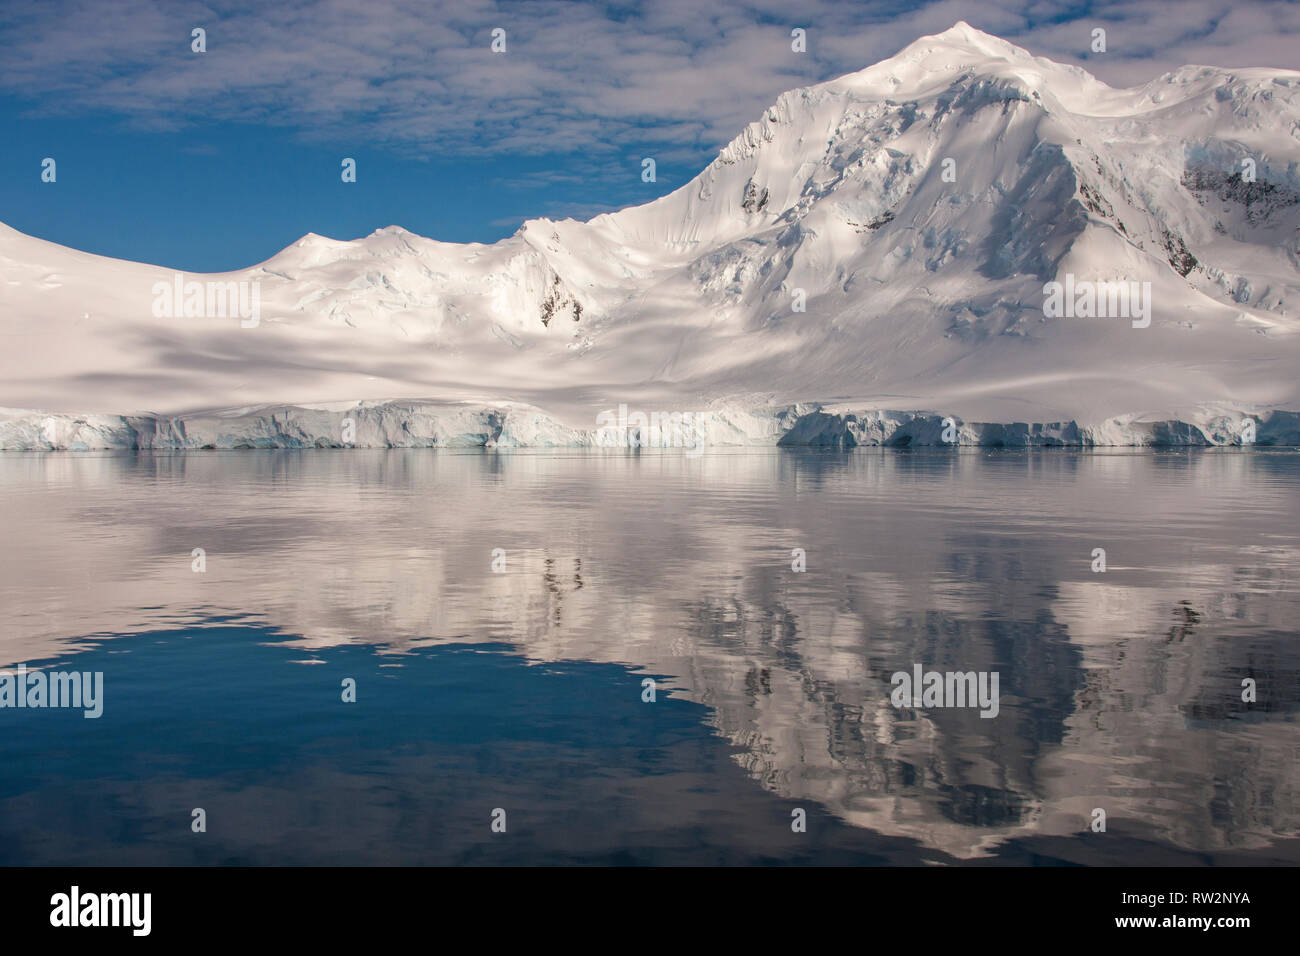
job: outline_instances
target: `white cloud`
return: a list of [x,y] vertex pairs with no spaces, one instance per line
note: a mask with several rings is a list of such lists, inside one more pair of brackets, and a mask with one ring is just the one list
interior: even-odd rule
[[[1073,22],[1055,22],[1059,10],[1078,6],[1031,0],[945,0],[924,4],[846,4],[817,0],[796,6],[764,0],[713,6],[679,0],[624,7],[541,0],[529,2],[374,0],[329,0],[268,5],[142,4],[128,0],[103,0],[92,5],[58,2],[0,12],[0,87],[33,99],[39,112],[118,113],[136,124],[167,127],[215,119],[286,125],[304,136],[356,141],[425,156],[501,153],[584,154],[593,162],[622,162],[626,154],[651,152],[663,162],[693,163],[731,138],[782,91],[856,70],[890,55],[922,34],[939,32],[961,19],[1056,60],[1078,63],[1112,84],[1135,84],[1187,62],[1299,68],[1300,4],[1258,1],[1227,6],[1202,0],[1103,1]],[[1094,25],[1108,28],[1109,53],[1086,54]],[[791,53],[788,36],[792,25],[808,29],[808,54]],[[489,48],[493,27],[507,30],[508,53],[494,55]],[[208,53],[190,53],[190,29],[206,28]]]

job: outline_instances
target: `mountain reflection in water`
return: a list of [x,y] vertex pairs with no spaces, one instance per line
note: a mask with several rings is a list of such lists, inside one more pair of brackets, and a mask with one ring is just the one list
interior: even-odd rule
[[[1300,862],[1296,716],[1300,690],[1300,454],[1282,450],[1153,451],[861,450],[849,454],[767,449],[678,453],[370,451],[0,455],[0,514],[8,545],[0,556],[1,666],[27,662],[105,671],[105,717],[3,710],[0,785],[2,862],[1027,862]],[[993,720],[973,709],[894,708],[889,675],[919,665],[938,671],[998,672],[1001,704]],[[491,841],[489,810],[517,806],[516,842]],[[215,821],[204,848],[188,833],[190,806],[206,806]],[[339,679],[360,673],[357,705],[339,704]],[[791,809],[808,810],[808,834],[790,832]],[[644,677],[659,681],[656,704],[641,702]],[[1106,810],[1107,832],[1090,832],[1094,808]],[[1107,571],[1092,571],[1095,548],[1106,549]],[[791,570],[796,548],[806,549],[806,573]],[[1242,702],[1244,679],[1256,681],[1257,701]],[[192,571],[193,549],[204,549],[206,571]],[[504,572],[492,573],[493,549],[505,551]]]

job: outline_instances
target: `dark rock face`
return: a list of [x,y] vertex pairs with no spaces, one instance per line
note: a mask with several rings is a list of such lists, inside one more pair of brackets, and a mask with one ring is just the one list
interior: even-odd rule
[[751,180],[746,185],[742,207],[747,213],[762,211],[769,199],[769,189],[763,188],[760,193],[758,185]]
[[1185,277],[1197,266],[1198,261],[1187,248],[1182,238],[1165,230],[1163,236],[1163,243],[1168,256],[1169,263],[1181,276]]
[[1300,194],[1264,180],[1246,181],[1237,170],[1229,174],[1219,170],[1190,169],[1184,172],[1181,182],[1184,187],[1195,193],[1209,193],[1224,202],[1231,202],[1243,205],[1248,221],[1255,225],[1267,223],[1276,211],[1300,203]]
[[552,274],[552,282],[550,292],[541,304],[540,315],[543,326],[547,327],[556,314],[567,310],[571,311],[574,323],[580,321],[582,310],[581,304],[562,287],[559,275]]

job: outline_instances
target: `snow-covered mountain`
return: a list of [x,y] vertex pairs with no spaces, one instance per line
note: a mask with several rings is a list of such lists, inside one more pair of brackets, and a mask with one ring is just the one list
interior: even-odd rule
[[[219,275],[185,276],[176,297],[172,271],[80,253],[0,227],[0,406],[0,447],[93,447],[97,445],[335,444],[343,417],[359,419],[358,444],[590,443],[599,413],[616,407],[700,413],[704,441],[936,441],[944,415],[963,423],[962,441],[1232,441],[1246,416],[1257,418],[1261,440],[1296,440],[1300,390],[1300,72],[1187,67],[1124,91],[960,23],[856,74],[784,94],[687,185],[656,201],[585,221],[534,219],[497,244],[444,244],[392,226],[347,243],[310,234],[255,268]],[[1044,309],[1051,281],[1066,289],[1133,289],[1129,310],[1101,318]],[[233,281],[257,323],[212,306],[210,288]],[[189,282],[202,283],[200,315],[184,315]]]

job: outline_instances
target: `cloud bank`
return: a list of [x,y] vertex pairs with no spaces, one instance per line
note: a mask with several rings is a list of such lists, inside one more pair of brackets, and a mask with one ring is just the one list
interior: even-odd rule
[[[7,5],[0,14],[0,36],[8,52],[0,62],[0,89],[28,100],[33,114],[110,114],[145,128],[173,128],[213,120],[282,126],[299,136],[350,140],[428,158],[513,153],[580,157],[566,174],[585,175],[634,153],[691,162],[724,144],[781,92],[865,67],[897,51],[920,35],[940,32],[961,19],[1052,59],[1081,65],[1112,85],[1132,85],[1189,62],[1230,67],[1252,65],[1300,68],[1300,4],[1281,2],[1104,2],[1088,6],[1032,0],[948,0],[918,4],[810,2],[798,5],[757,0],[714,6],[683,0],[638,4],[616,3],[360,0],[282,3],[142,3],[125,0]],[[1089,53],[1092,28],[1107,28],[1108,52]],[[807,30],[807,53],[791,51],[790,30]],[[206,30],[207,53],[191,52],[191,29]],[[505,30],[506,53],[492,52],[492,30]]]

